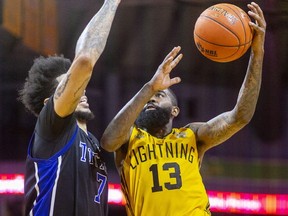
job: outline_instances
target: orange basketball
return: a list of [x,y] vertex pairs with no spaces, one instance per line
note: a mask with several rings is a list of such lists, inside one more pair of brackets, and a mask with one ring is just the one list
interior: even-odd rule
[[194,40],[196,45],[198,49],[204,56],[213,61],[220,62],[230,62],[240,58],[240,57],[244,55],[251,45],[253,36],[253,29],[249,25],[250,17],[240,8],[232,4],[225,3],[221,3],[212,6],[203,11],[196,21],[194,31]]

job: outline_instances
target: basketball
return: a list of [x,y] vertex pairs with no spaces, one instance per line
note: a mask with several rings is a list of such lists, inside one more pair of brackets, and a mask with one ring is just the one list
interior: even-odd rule
[[249,25],[250,18],[247,13],[237,6],[232,4],[224,3],[220,3],[212,6],[203,11],[198,18],[195,24],[194,31],[194,41],[198,50],[206,57],[211,60],[217,62],[230,62],[238,59],[245,54],[251,45],[253,36],[253,29]]

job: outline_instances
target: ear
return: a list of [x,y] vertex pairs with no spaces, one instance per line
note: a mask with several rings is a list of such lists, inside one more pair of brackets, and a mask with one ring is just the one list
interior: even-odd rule
[[180,110],[178,106],[173,106],[172,109],[171,114],[173,117],[177,117],[180,112]]
[[48,103],[49,98],[45,98],[43,102],[44,105],[46,105],[47,101]]

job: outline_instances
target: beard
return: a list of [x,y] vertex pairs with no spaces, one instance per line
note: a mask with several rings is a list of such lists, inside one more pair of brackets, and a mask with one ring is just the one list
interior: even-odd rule
[[92,111],[88,111],[90,112],[86,111],[87,112],[82,111],[75,111],[74,114],[77,120],[81,122],[88,122],[90,120],[94,119],[95,116],[94,115]]
[[170,119],[171,113],[172,108],[170,107],[164,108],[156,107],[155,110],[151,110],[147,111],[143,110],[142,111],[139,115],[135,122],[136,126],[140,128],[145,129],[150,133],[153,134],[166,126]]

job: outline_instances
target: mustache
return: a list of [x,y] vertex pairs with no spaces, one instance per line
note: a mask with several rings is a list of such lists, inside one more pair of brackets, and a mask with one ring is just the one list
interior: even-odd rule
[[152,102],[148,102],[145,106],[143,110],[146,111],[148,109],[153,108],[158,110],[159,109],[161,108]]

